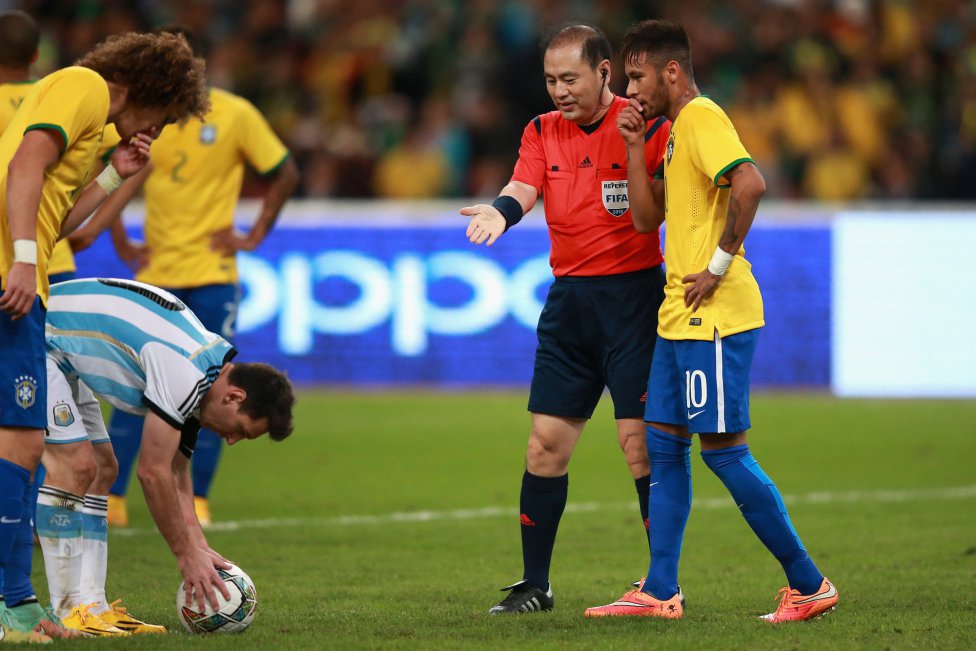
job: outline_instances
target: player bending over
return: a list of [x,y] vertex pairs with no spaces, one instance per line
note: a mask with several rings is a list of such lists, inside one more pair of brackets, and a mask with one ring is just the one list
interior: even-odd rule
[[229,596],[215,568],[227,568],[228,560],[210,548],[194,511],[189,465],[200,426],[211,428],[229,445],[269,433],[273,441],[287,438],[292,430],[293,389],[284,374],[265,364],[231,364],[236,350],[221,337],[206,330],[194,314],[172,294],[141,282],[111,279],[83,279],[52,285],[47,317],[49,435],[43,458],[48,474],[38,502],[38,531],[44,555],[52,604],[66,626],[101,635],[125,632],[164,632],[163,627],[144,624],[105,597],[107,550],[105,517],[108,490],[118,470],[96,396],[124,411],[144,415],[143,447],[137,472],[151,515],[176,558],[187,587],[187,600],[215,602],[214,588]]

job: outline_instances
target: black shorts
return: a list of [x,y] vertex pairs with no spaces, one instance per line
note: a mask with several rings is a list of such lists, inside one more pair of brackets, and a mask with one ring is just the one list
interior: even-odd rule
[[537,327],[538,343],[528,406],[530,412],[573,418],[590,418],[605,388],[609,388],[615,410],[615,418],[644,418],[645,394],[656,337],[658,311],[664,296],[665,275],[661,265],[644,270],[611,276],[556,278],[550,289]]

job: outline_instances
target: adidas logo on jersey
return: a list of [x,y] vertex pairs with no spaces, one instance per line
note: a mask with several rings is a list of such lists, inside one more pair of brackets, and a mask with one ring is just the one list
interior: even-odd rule
[[593,165],[590,160],[588,156],[584,158],[584,160],[579,164],[579,168],[588,168],[593,167]]

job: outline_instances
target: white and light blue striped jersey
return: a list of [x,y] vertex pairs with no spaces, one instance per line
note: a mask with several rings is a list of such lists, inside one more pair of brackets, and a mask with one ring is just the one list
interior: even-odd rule
[[46,320],[46,341],[49,354],[68,378],[77,377],[98,396],[123,411],[140,414],[150,409],[179,430],[196,413],[202,398],[217,377],[221,367],[237,353],[226,340],[206,329],[184,303],[168,292],[140,282],[116,279],[80,279],[52,285]]

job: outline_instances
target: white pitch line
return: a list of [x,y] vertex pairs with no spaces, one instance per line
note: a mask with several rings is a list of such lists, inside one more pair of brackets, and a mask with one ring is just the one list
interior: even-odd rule
[[[378,525],[483,519],[518,516],[517,508],[493,506],[475,509],[459,509],[455,510],[398,512],[376,515],[354,515],[312,518],[274,518],[219,522],[208,527],[207,532],[235,531],[245,529],[259,529],[297,527],[333,527]],[[934,500],[963,500],[976,498],[976,485],[969,486],[923,489],[900,489],[871,491],[815,492],[798,495],[783,495],[784,502],[788,504],[886,503]],[[567,504],[565,511],[569,513],[583,513],[630,510],[634,508],[633,502],[617,503],[584,502]],[[693,502],[693,510],[735,508],[735,504],[730,497],[699,499]],[[155,528],[111,528],[112,535],[122,536],[137,536],[157,533]]]

